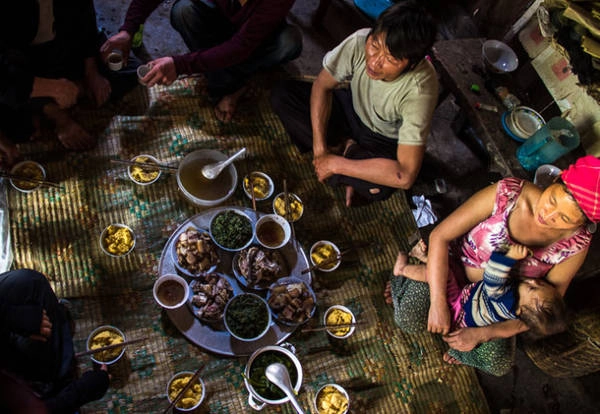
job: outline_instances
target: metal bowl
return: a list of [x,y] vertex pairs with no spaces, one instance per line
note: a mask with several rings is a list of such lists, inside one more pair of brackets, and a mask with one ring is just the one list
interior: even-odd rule
[[[124,355],[126,346],[126,345],[120,348],[115,348],[111,350],[101,351],[103,355],[91,354],[91,358],[95,363],[108,365],[113,364],[119,360]],[[106,331],[111,335],[117,335],[122,338],[122,342],[126,341],[126,336],[121,330],[111,325],[102,325],[92,331],[88,337],[86,343],[86,350],[91,350],[94,339],[98,335]],[[100,346],[110,345],[108,341],[96,339]]]
[[[336,325],[338,321],[331,320],[330,316],[334,310],[338,310],[350,315],[350,322],[339,322],[339,324],[344,323],[355,323],[356,321],[355,317],[352,311],[348,308],[344,306],[340,305],[334,305],[327,309],[323,316],[323,325]],[[328,329],[327,333],[334,338],[339,339],[344,339],[349,337],[353,334],[355,330],[355,326],[351,326],[353,327],[349,327],[347,332],[340,334],[335,333],[336,329]]]
[[[159,164],[159,160],[153,156],[148,154],[141,154],[132,158],[131,161],[139,163],[144,163],[148,164],[148,167],[130,165],[127,170],[130,179],[137,184],[145,186],[145,185],[149,185],[155,182],[160,178],[162,171],[157,167],[153,169],[152,164]],[[154,171],[146,171],[148,170],[156,170]],[[148,176],[144,175],[148,173]]]
[[[186,412],[193,411],[201,405],[205,398],[206,393],[205,390],[205,384],[201,378],[197,378],[197,384],[200,388],[200,397],[196,403],[192,405],[185,407],[181,406],[182,401],[185,397],[185,394],[178,402],[175,407],[175,411],[179,411]],[[187,377],[191,378],[195,373],[191,371],[182,371],[173,375],[169,380],[167,384],[166,392],[167,398],[170,404],[175,399],[178,394],[178,390],[170,390],[173,382],[183,377]],[[185,392],[187,394],[191,392],[190,396],[195,394],[194,390],[191,389]]]
[[317,259],[320,263],[330,258],[325,256],[319,253],[322,251],[329,252],[336,256],[340,256],[340,249],[332,242],[325,240],[320,240],[315,243],[311,246],[310,253],[310,258],[312,265],[318,266],[318,270],[325,272],[331,272],[335,270],[340,266],[341,262],[341,258],[337,259],[336,261],[331,263],[325,267],[320,267],[317,263]]
[[[28,178],[43,180],[46,178],[46,172],[43,166],[37,162],[29,160],[20,162],[13,166],[10,172],[11,174],[21,176]],[[39,188],[41,184],[26,181],[22,181],[15,179],[10,179],[9,181],[14,188],[23,193],[29,193]]]
[[[323,405],[326,392],[327,394],[334,393],[339,395],[336,401],[340,402],[340,406],[336,406],[336,413],[342,414],[346,414],[349,409],[349,402],[350,400],[348,392],[344,388],[337,384],[332,383],[322,386],[315,395],[314,405],[315,403],[316,414],[319,414],[332,411],[327,411]],[[345,398],[345,406],[344,408],[343,401]],[[325,404],[328,406],[330,404]]]
[[[135,234],[129,226],[119,223],[113,223],[108,226],[102,231],[99,239],[99,243],[102,251],[109,256],[114,257],[123,257],[129,254],[134,249],[136,242]],[[119,249],[119,246],[126,246],[130,244],[130,248],[126,251],[121,252],[114,249]],[[114,230],[123,232],[123,235],[118,237],[114,236],[111,236],[111,232],[116,231]],[[126,238],[130,236],[130,240]],[[129,236],[126,236],[128,232]]]
[[252,193],[250,187],[250,178],[256,181],[254,183],[254,188],[260,188],[260,191],[255,190],[255,201],[263,201],[269,198],[273,194],[274,190],[274,185],[273,181],[270,176],[262,172],[258,171],[253,171],[244,177],[242,185],[244,192],[249,199],[252,199]]
[[[242,293],[231,298],[225,307],[223,321],[226,329],[230,334],[233,337],[241,341],[247,342],[256,341],[265,336],[271,325],[272,319],[270,309],[265,299],[253,293]],[[267,316],[266,324],[257,328],[262,328],[262,330],[252,337],[247,337],[241,336],[240,332],[235,331],[231,325],[235,317],[232,316],[232,310],[239,308],[241,301],[247,301],[249,300],[253,301],[263,308]],[[256,322],[251,315],[247,315],[247,325],[256,326]]]

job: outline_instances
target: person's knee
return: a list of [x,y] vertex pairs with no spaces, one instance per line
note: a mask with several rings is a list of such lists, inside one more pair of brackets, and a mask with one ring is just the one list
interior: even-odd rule
[[277,60],[282,63],[290,61],[297,58],[301,54],[303,45],[302,40],[302,35],[300,30],[297,26],[287,25],[279,34],[277,41]]
[[171,9],[170,16],[170,22],[173,28],[180,32],[188,28],[192,20],[191,18],[194,12],[193,4],[191,0],[178,0],[173,5]]

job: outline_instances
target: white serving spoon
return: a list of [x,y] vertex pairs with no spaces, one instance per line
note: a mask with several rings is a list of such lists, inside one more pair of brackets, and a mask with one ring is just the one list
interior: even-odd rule
[[244,147],[226,160],[211,164],[205,165],[202,169],[202,175],[206,178],[210,180],[215,179],[223,170],[226,167],[246,151],[246,148]]
[[281,389],[288,397],[293,406],[298,414],[304,414],[303,410],[296,398],[294,392],[291,382],[288,370],[283,364],[276,362],[268,365],[265,372],[267,379]]

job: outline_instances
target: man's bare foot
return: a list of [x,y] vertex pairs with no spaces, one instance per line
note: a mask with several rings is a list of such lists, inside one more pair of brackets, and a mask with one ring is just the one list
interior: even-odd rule
[[391,281],[387,281],[384,291],[384,299],[386,304],[391,305],[393,304],[392,294],[392,290]]
[[59,140],[67,149],[79,151],[91,149],[96,145],[96,139],[93,137],[76,122],[72,119],[66,111],[61,109],[55,104],[49,104],[44,107],[44,112],[49,119],[54,122],[57,136]]
[[446,363],[456,365],[461,365],[462,363],[460,361],[453,357],[447,352],[445,352],[443,356],[443,359]]
[[409,256],[415,258],[424,263],[427,263],[427,246],[423,239],[420,239],[413,247],[409,253]]
[[405,252],[399,251],[393,270],[394,277],[395,276],[403,276],[404,274],[404,270],[406,266],[408,263],[408,256]]
[[352,139],[347,139],[345,143],[344,152],[343,151],[343,156],[345,156],[350,148],[351,147],[356,144],[358,143]]
[[235,113],[237,106],[237,104],[242,95],[246,92],[247,88],[248,87],[244,86],[237,91],[229,95],[222,97],[215,107],[215,117],[222,122],[227,123],[231,121]]

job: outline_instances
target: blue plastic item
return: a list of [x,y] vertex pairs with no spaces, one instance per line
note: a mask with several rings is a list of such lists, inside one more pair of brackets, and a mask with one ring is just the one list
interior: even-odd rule
[[526,141],[526,140],[520,137],[513,133],[511,129],[508,126],[506,121],[506,117],[510,115],[510,111],[505,111],[501,116],[501,123],[503,127],[505,133],[511,137],[514,140],[520,143],[522,143]]
[[382,12],[394,3],[393,1],[389,0],[354,0],[355,6],[364,13],[371,18],[375,20]]

